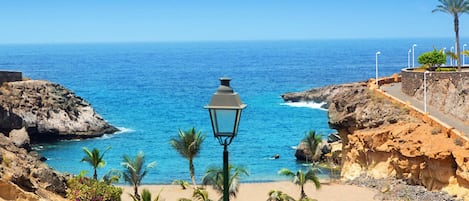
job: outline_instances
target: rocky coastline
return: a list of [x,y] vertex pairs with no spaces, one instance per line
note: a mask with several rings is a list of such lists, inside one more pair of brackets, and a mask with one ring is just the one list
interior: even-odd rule
[[327,102],[326,106],[328,110],[329,126],[337,130],[342,139],[342,166],[341,175],[342,179],[352,181],[360,178],[364,175],[370,178],[379,180],[392,178],[402,180],[408,185],[425,187],[429,193],[438,192],[446,192],[461,199],[469,200],[469,163],[467,159],[469,152],[469,143],[461,140],[452,139],[437,126],[429,124],[411,115],[408,108],[394,104],[385,97],[381,96],[369,87],[367,82],[346,84],[330,86],[297,93],[288,93],[281,96],[287,102],[307,101],[322,102]]
[[67,139],[80,139],[96,137],[117,132],[117,128],[109,124],[98,114],[94,110],[88,102],[64,87],[58,84],[39,80],[27,80],[29,81],[7,82],[0,87],[0,132],[8,135],[12,130],[24,128],[32,142],[53,141]]
[[31,149],[31,144],[42,142],[50,142],[67,139],[82,139],[96,137],[117,132],[117,128],[108,123],[92,108],[91,104],[59,84],[38,80],[28,80],[24,81],[4,82],[0,88],[0,200],[26,200],[30,201],[43,200],[65,200],[67,178],[71,176],[56,171],[45,164],[39,154]]

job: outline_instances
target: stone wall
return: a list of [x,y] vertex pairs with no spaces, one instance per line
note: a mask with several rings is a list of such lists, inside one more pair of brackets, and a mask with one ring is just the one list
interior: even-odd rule
[[22,74],[21,72],[7,71],[0,71],[0,85],[6,82],[21,81],[22,79]]
[[[402,92],[410,96],[414,96],[418,89],[422,86],[424,77],[424,72],[420,69],[401,69],[402,83]],[[468,80],[469,76],[469,71],[457,72],[438,72],[430,71],[427,74],[427,84],[430,83],[438,82],[438,80],[447,79],[451,81],[453,85],[457,85],[461,80]],[[467,66],[465,69],[469,69]]]

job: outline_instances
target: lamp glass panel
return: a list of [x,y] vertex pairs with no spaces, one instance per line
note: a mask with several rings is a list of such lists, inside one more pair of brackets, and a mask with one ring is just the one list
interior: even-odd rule
[[214,127],[219,135],[233,135],[235,130],[235,125],[237,118],[237,110],[213,109],[215,110],[211,110],[212,112],[212,118],[216,118],[211,121],[215,120],[217,122],[214,122]]

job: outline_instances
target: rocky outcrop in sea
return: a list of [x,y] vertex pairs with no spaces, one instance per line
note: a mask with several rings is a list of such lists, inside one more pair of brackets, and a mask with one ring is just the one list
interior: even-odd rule
[[327,101],[329,122],[330,127],[336,129],[341,137],[343,145],[342,154],[342,168],[341,175],[343,179],[352,180],[358,178],[362,175],[376,179],[391,178],[401,179],[410,185],[424,186],[428,191],[444,191],[468,200],[469,188],[469,150],[469,143],[458,139],[452,139],[437,126],[426,123],[422,120],[414,117],[410,112],[408,108],[394,104],[386,98],[381,96],[368,88],[366,82],[332,86],[298,93],[290,93],[283,96],[286,101]]
[[28,81],[8,82],[3,84],[0,88],[0,132],[8,134],[14,129],[19,129],[24,128],[33,142],[40,141],[50,141],[68,139],[98,137],[104,134],[117,132],[119,130],[108,123],[98,114],[94,110],[89,103],[61,85],[45,81],[33,80]]

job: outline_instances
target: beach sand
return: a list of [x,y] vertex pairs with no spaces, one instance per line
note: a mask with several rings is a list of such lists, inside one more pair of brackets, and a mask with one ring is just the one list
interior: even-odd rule
[[[308,196],[316,199],[319,201],[374,201],[373,197],[378,193],[372,189],[350,185],[335,183],[322,183],[320,190],[315,190],[314,184],[308,183],[305,187],[305,191]],[[232,201],[263,201],[267,200],[269,190],[279,190],[290,195],[297,200],[300,196],[300,191],[299,187],[288,181],[282,181],[280,182],[256,183],[242,183],[237,198],[229,199]],[[143,185],[138,188],[140,192],[144,189],[148,189],[152,194],[152,198],[153,200],[162,188],[161,197],[166,201],[176,201],[180,198],[191,198],[193,191],[191,187],[183,191],[179,185]],[[134,192],[130,186],[123,186],[124,190],[122,197],[122,201],[132,201],[131,197],[127,194]],[[211,187],[207,187],[209,198],[216,201],[221,195],[217,194]]]

